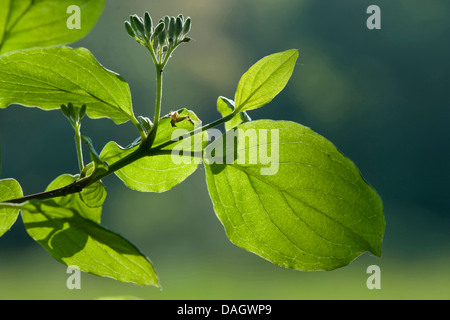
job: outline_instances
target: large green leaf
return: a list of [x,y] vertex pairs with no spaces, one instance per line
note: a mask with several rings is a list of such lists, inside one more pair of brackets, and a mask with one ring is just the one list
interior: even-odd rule
[[[76,266],[82,271],[105,277],[109,277],[124,282],[131,282],[141,285],[150,285],[159,286],[156,273],[150,261],[136,247],[123,237],[98,224],[100,220],[101,208],[106,196],[106,191],[101,183],[95,183],[79,194],[75,194],[42,201],[32,200],[22,206],[22,216],[26,229],[30,236],[40,244],[58,261],[69,266]],[[62,175],[49,185],[48,190],[66,186],[75,180],[76,176]]]
[[[207,132],[202,132],[188,139],[185,139],[170,146],[161,149],[159,153],[139,159],[117,171],[115,173],[125,184],[128,187],[135,190],[145,192],[163,192],[168,190],[181,183],[196,170],[200,162],[200,158],[191,157],[190,155],[183,155],[183,151],[190,152],[201,152],[207,143]],[[171,140],[173,135],[179,136],[198,127],[199,119],[193,112],[185,109],[182,109],[178,111],[180,118],[188,115],[196,124],[195,126],[186,120],[178,123],[173,128],[170,117],[162,118],[159,122],[157,133],[152,147],[157,147],[163,143]],[[111,165],[137,150],[138,145],[132,146],[128,148],[123,148],[114,142],[110,142],[104,147],[99,158]]]
[[[0,54],[15,50],[36,47],[40,47],[72,43],[84,37],[93,27],[102,13],[105,4],[105,0],[0,0]],[[68,28],[67,23],[73,13],[68,10],[71,5],[76,5],[80,10],[79,14],[80,22],[80,29],[74,29]]]
[[288,82],[293,72],[298,56],[298,51],[294,49],[277,53],[264,57],[251,67],[241,78],[238,85],[235,96],[235,107],[239,112],[258,108],[270,102],[277,95],[282,91]]
[[[5,179],[0,181],[0,202],[20,198],[23,196],[22,190],[20,184],[16,180],[12,179]],[[0,237],[6,233],[10,229],[17,219],[19,213],[19,209],[11,208],[0,208]]]
[[[380,257],[385,224],[381,199],[373,189],[365,182],[356,166],[336,149],[332,143],[308,128],[293,122],[261,120],[245,123],[237,127],[238,131],[231,130],[206,148],[204,158],[208,188],[217,215],[224,226],[228,237],[233,243],[278,265],[301,270],[329,270],[346,265],[366,250]],[[237,132],[237,149],[234,153],[224,142]],[[227,154],[235,156],[227,161],[220,160]]]
[[74,49],[67,47],[52,47],[48,48],[39,48],[17,51],[0,56],[0,108],[5,108],[11,104],[19,104],[30,107],[37,107],[47,110],[59,109],[61,104],[70,102],[77,105],[87,104],[87,114],[92,118],[108,117],[118,124],[134,118],[129,87],[125,80],[115,73],[106,69],[98,63],[92,54],[85,48]]

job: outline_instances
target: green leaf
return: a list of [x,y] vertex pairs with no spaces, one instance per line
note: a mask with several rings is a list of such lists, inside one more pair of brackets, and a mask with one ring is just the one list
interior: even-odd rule
[[[80,192],[69,196],[61,197],[51,200],[51,202],[61,207],[72,208],[78,212],[84,219],[87,219],[99,224],[101,221],[102,206],[106,198],[106,190],[101,182],[96,182],[91,185]],[[46,190],[54,190],[68,185],[75,181],[78,177],[75,175],[64,174],[59,177],[49,184]]]
[[293,122],[261,120],[245,123],[237,127],[237,149],[235,157],[227,162],[222,159],[231,152],[228,146],[222,154],[223,147],[235,130],[229,131],[206,148],[204,159],[208,189],[217,215],[224,226],[228,237],[233,243],[278,265],[299,270],[331,270],[348,264],[366,250],[380,257],[385,224],[381,199],[373,189],[365,182],[356,166],[330,142],[308,128]]
[[[32,200],[22,207],[22,216],[26,229],[30,236],[46,249],[57,261],[69,266],[76,266],[82,271],[105,277],[109,277],[124,282],[131,282],[141,285],[150,285],[159,286],[156,273],[150,261],[136,247],[123,237],[98,224],[100,220],[101,208],[106,196],[106,191],[101,183],[95,183],[78,194],[74,194],[62,197],[46,200]],[[48,190],[66,186],[75,180],[77,176],[62,175],[49,185]]]
[[0,179],[2,176],[2,159],[1,144],[1,138],[0,140]]
[[106,69],[98,63],[92,54],[85,48],[74,49],[67,47],[52,47],[50,48],[22,50],[0,56],[0,108],[5,108],[11,104],[19,104],[29,107],[38,107],[45,110],[60,109],[61,104],[70,102],[80,107],[84,104],[87,106],[87,114],[92,118],[108,117],[118,124],[125,122],[134,118],[129,87],[125,80],[115,73]]
[[[197,169],[201,159],[182,154],[183,151],[190,152],[201,152],[207,144],[207,132],[201,134],[197,134],[190,138],[177,142],[170,146],[164,148],[156,154],[142,158],[130,164],[115,172],[115,173],[125,184],[128,187],[135,190],[145,192],[163,192],[168,190],[181,183]],[[198,127],[193,125],[187,120],[176,123],[176,127],[172,127],[170,117],[164,117],[159,121],[157,133],[153,145],[155,147],[172,139],[172,135],[180,136]],[[101,160],[107,162],[110,166],[130,154],[136,151],[139,146],[135,143],[129,148],[123,148],[114,142],[109,142],[104,148],[100,156]],[[196,124],[200,121],[196,115],[191,111],[184,109],[178,110],[180,118],[188,115]]]
[[[12,179],[5,179],[0,181],[0,202],[20,198],[23,196],[22,190],[20,184],[16,180]],[[11,208],[0,208],[0,237],[4,235],[12,226],[15,222],[19,214],[19,209]]]
[[[224,117],[230,114],[234,111],[234,101],[224,97],[219,97],[217,101],[217,109],[220,114]],[[226,122],[225,123],[225,130],[230,130],[236,127],[243,122],[247,122],[251,120],[246,111],[242,111],[235,116],[230,120]]]
[[[36,47],[44,47],[72,43],[84,37],[93,28],[101,14],[105,4],[105,0],[38,0],[0,0],[0,54],[15,50]],[[74,29],[68,28],[68,21],[70,26],[72,11],[67,12],[70,5],[77,5],[80,9],[80,29]]]
[[242,77],[239,82],[235,96],[235,104],[238,111],[252,110],[260,107],[268,103],[284,89],[293,72],[298,56],[298,51],[294,49],[274,54],[265,57],[252,66]]

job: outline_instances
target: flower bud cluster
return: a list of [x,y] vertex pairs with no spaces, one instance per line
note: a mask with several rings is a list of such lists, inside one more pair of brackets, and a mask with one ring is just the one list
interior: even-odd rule
[[86,113],[86,105],[82,105],[81,107],[77,107],[72,104],[73,103],[68,103],[68,105],[61,104],[61,110],[63,114],[70,122],[74,128],[76,128],[80,126],[82,120]]
[[136,15],[131,15],[129,21],[125,21],[125,27],[129,35],[148,48],[152,53],[159,63],[165,60],[168,51],[170,53],[179,45],[184,42],[189,42],[190,38],[186,36],[189,32],[191,28],[191,17],[184,18],[182,14],[175,17],[164,16],[155,26],[149,13],[146,11],[143,17]]

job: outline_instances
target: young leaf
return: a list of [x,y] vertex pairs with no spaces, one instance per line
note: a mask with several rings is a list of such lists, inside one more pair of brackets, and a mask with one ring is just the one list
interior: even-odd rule
[[176,19],[175,30],[175,37],[178,39],[180,36],[183,30],[183,20],[182,16],[178,16]]
[[[0,181],[0,202],[20,198],[23,196],[22,190],[20,184],[16,180],[12,179],[5,179]],[[0,208],[0,237],[6,233],[12,226],[16,221],[19,214],[19,209],[11,208]]]
[[[126,186],[137,191],[148,192],[163,192],[168,190],[181,183],[195,171],[199,165],[200,159],[191,157],[190,155],[183,156],[182,152],[185,151],[201,152],[206,145],[207,141],[207,133],[203,132],[192,137],[173,144],[169,147],[163,148],[159,154],[148,156],[140,159],[116,171],[116,175],[124,182]],[[171,126],[171,117],[167,117],[161,119],[158,125],[158,130],[153,145],[155,147],[163,143],[171,140],[173,134],[179,136],[193,130],[194,126],[187,120],[176,123],[176,127]],[[114,142],[109,142],[104,148],[99,158],[111,165],[138,149],[138,144],[127,149],[123,148]],[[188,116],[195,122],[199,121],[198,117],[191,111],[183,109],[178,111],[180,117]]]
[[[59,206],[76,210],[80,214],[82,218],[90,220],[98,224],[101,222],[101,218],[102,206],[106,198],[106,190],[104,186],[101,182],[97,182],[82,190],[80,193],[77,193],[63,197],[59,197],[49,201],[53,203],[55,206]],[[49,184],[46,190],[54,190],[68,185],[76,180],[78,176],[74,175],[64,174],[55,179],[54,181]]]
[[148,134],[150,132],[153,126],[153,124],[151,120],[148,117],[138,116],[138,120],[141,125],[145,130]]
[[59,109],[62,103],[70,102],[79,106],[86,104],[88,116],[92,118],[108,117],[118,124],[125,122],[134,118],[129,87],[125,80],[115,73],[106,69],[98,63],[92,54],[85,48],[74,49],[67,47],[52,47],[50,48],[40,48],[17,51],[0,56],[0,108],[5,108],[11,104],[19,104],[29,107],[38,107],[45,110]]
[[132,24],[128,21],[125,21],[125,27],[127,32],[132,38],[136,38],[137,37],[136,33],[131,25]]
[[142,34],[143,36],[145,31],[144,22],[140,17],[135,14],[130,17],[131,24],[133,28],[138,34],[142,36]]
[[[148,285],[159,286],[157,276],[151,262],[133,245],[126,239],[98,224],[102,205],[106,195],[102,184],[98,183],[86,189],[81,193],[42,201],[32,200],[22,209],[22,216],[26,229],[30,236],[46,249],[56,260],[66,265],[76,265],[82,271],[105,277],[109,277],[124,282],[131,282],[141,285]],[[62,175],[49,185],[48,190],[64,186],[73,181],[76,177],[68,175]]]
[[348,264],[366,250],[380,257],[385,224],[381,199],[373,189],[365,182],[356,166],[334,147],[332,143],[308,128],[294,122],[261,120],[244,123],[238,127],[237,150],[234,158],[220,165],[220,159],[231,152],[227,147],[221,155],[224,143],[235,130],[229,131],[206,148],[204,159],[208,189],[217,215],[224,226],[228,237],[233,243],[278,265],[299,270],[331,270]]
[[176,19],[175,17],[171,17],[168,29],[168,38],[173,40],[175,39],[176,23]]
[[[0,54],[15,50],[36,47],[42,47],[72,43],[84,37],[93,28],[101,14],[105,4],[105,0],[80,0],[76,1],[70,0],[42,0],[38,1],[28,0],[2,0],[0,3]],[[66,12],[71,5],[77,5],[80,9],[79,15],[73,17],[73,19],[80,19],[80,28],[68,28],[68,21],[75,12]]]
[[164,30],[165,26],[164,22],[159,22],[157,26],[155,28],[153,35],[154,39],[155,37],[156,39],[159,34],[160,33]]
[[183,35],[185,35],[189,33],[191,28],[191,23],[192,25],[191,19],[189,16],[185,21],[183,27],[183,32],[182,30]]
[[153,23],[150,15],[149,12],[145,12],[144,17],[145,34],[148,40],[149,39],[150,39],[153,27]]
[[[224,117],[230,114],[234,111],[234,101],[224,97],[219,97],[217,103],[217,109],[220,114]],[[233,117],[233,118],[225,123],[225,130],[230,130],[236,127],[243,122],[247,122],[251,120],[246,111],[242,111],[242,112]]]
[[235,106],[238,111],[244,111],[258,108],[270,102],[277,95],[281,92],[286,85],[292,74],[298,57],[298,51],[294,49],[274,54],[265,57],[252,66],[242,77],[239,82],[235,96]]

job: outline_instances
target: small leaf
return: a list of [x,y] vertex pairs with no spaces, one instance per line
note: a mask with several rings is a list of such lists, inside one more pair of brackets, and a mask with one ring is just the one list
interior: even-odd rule
[[152,21],[151,17],[149,13],[150,12],[145,12],[144,17],[145,34],[148,39],[150,38],[152,31],[153,24]]
[[[82,190],[82,192],[67,196],[54,199],[49,202],[62,207],[71,208],[75,209],[83,218],[87,219],[99,224],[101,221],[102,206],[106,198],[106,190],[104,186],[101,182],[97,182]],[[74,175],[64,174],[55,179],[52,183],[49,184],[46,190],[54,190],[68,185],[77,180],[78,176]]]
[[156,38],[159,34],[160,33],[164,30],[165,26],[164,22],[159,22],[157,26],[155,28],[153,35],[154,38]]
[[[188,155],[183,156],[183,151],[201,152],[207,143],[207,133],[203,132],[192,137],[175,143],[169,147],[163,148],[159,154],[144,157],[130,164],[115,172],[115,173],[125,184],[128,187],[135,190],[145,192],[163,192],[168,190],[181,183],[197,169],[200,162],[200,158],[194,158]],[[159,121],[157,133],[153,145],[155,147],[163,143],[171,140],[173,135],[179,136],[193,130],[194,126],[187,120],[176,123],[176,127],[172,127],[170,117],[165,117]],[[138,144],[133,144],[131,148],[123,148],[114,142],[109,142],[104,148],[100,156],[101,159],[111,165],[138,149]],[[198,117],[191,111],[184,109],[178,110],[180,118],[189,115],[194,122],[199,122]]]
[[81,138],[85,143],[86,144],[90,154],[91,159],[94,165],[94,169],[98,172],[100,171],[104,172],[108,171],[106,166],[102,161],[96,151],[93,145],[92,139],[86,136],[81,136]]
[[175,17],[171,17],[169,26],[168,27],[168,35],[169,39],[175,40],[176,23],[176,19]]
[[135,31],[139,33],[141,35],[143,35],[145,30],[144,27],[144,23],[142,19],[140,17],[135,14],[130,17],[131,24],[134,30]]
[[73,122],[71,118],[71,114],[68,106],[67,106],[63,104],[62,103],[61,108],[62,112],[65,117],[72,123]]
[[178,16],[176,20],[175,31],[175,37],[178,39],[182,33],[183,31],[183,20],[182,16]]
[[235,107],[234,105],[234,101],[231,100],[225,97],[222,97],[222,96],[218,98],[217,103],[217,109],[222,116],[224,117],[230,114],[234,111]]
[[[84,37],[93,28],[101,14],[105,4],[105,0],[83,0],[79,1],[67,0],[42,0],[38,1],[26,0],[4,0],[0,2],[0,54],[15,50],[36,47],[44,47],[72,43]],[[69,29],[67,26],[67,21],[71,14],[67,12],[68,7],[75,4],[79,6],[80,10],[80,29]]]
[[292,74],[298,57],[298,51],[294,49],[270,55],[260,60],[249,69],[242,77],[239,82],[235,96],[235,104],[238,111],[252,110],[260,107],[270,102],[277,95],[281,92],[286,85]]
[[166,30],[167,32],[170,24],[170,18],[171,20],[170,16],[164,16],[164,21],[166,28]]
[[191,28],[191,19],[189,16],[184,23],[183,28],[183,35],[185,35],[189,33]]
[[80,109],[78,115],[78,119],[81,121],[84,117],[86,113],[87,107],[85,104],[83,104]]
[[158,34],[158,44],[159,42],[160,46],[163,46],[164,45],[167,37],[167,35],[166,31],[163,31]]
[[[124,282],[131,282],[141,285],[148,285],[159,286],[157,276],[150,261],[133,245],[126,239],[98,224],[101,210],[106,194],[102,184],[98,183],[84,190],[81,195],[77,194],[41,201],[35,200],[30,201],[22,209],[22,216],[26,229],[30,236],[46,249],[57,261],[69,266],[77,266],[82,271],[105,277],[109,277]],[[47,190],[62,187],[74,181],[77,177],[63,174],[50,184]]]
[[[86,206],[92,209],[101,208],[106,198],[107,193],[105,188],[101,182],[97,182],[83,189],[79,194],[82,201]],[[95,217],[95,214],[91,216],[95,219],[91,219],[95,222],[100,223],[100,214],[98,214],[98,221]],[[90,219],[90,217],[88,216],[85,218]],[[85,209],[82,210],[86,211]]]
[[228,147],[222,152],[229,136],[235,134],[234,130],[228,131],[205,149],[205,164],[208,189],[217,215],[224,226],[228,237],[233,243],[278,265],[299,270],[331,270],[348,264],[366,250],[380,257],[385,224],[381,199],[373,189],[365,182],[356,166],[334,147],[332,143],[308,128],[294,122],[259,120],[238,125],[236,156],[229,161],[224,161],[225,154],[232,154]]
[[[4,179],[0,181],[0,202],[20,198],[23,196],[22,190],[20,184],[16,180],[12,179]],[[4,235],[13,225],[17,219],[19,213],[19,209],[11,208],[0,208],[0,237]]]
[[125,21],[125,27],[127,32],[131,37],[135,38],[136,36],[136,34],[134,30],[129,21]]
[[[219,97],[217,103],[217,110],[221,113],[222,117],[224,117],[230,114],[234,111],[234,101],[224,97]],[[247,122],[251,120],[246,111],[242,111],[244,112],[241,112],[225,123],[225,130],[230,130],[236,127],[243,122]]]
[[59,109],[62,102],[69,102],[80,106],[85,104],[87,108],[87,115],[92,118],[108,117],[118,124],[125,122],[134,118],[129,87],[125,80],[115,73],[106,69],[97,62],[95,57],[85,48],[74,49],[67,47],[54,47],[49,48],[31,49],[13,52],[0,56],[0,108],[5,108],[12,104],[19,104],[29,107],[38,107],[45,110]]
[[152,121],[148,118],[147,117],[139,116],[138,119],[139,122],[146,131],[148,133],[150,132],[153,126],[153,125]]

